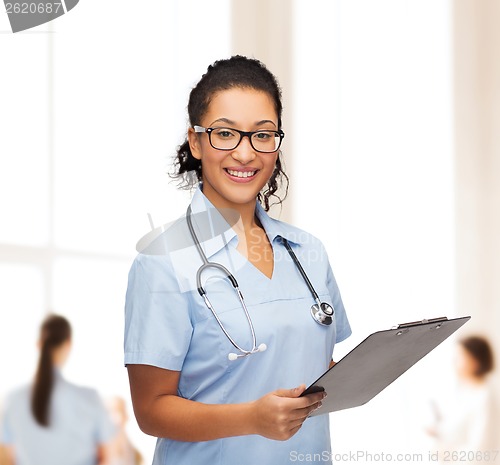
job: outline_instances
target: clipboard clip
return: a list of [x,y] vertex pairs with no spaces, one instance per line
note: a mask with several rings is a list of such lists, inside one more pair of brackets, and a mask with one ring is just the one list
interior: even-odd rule
[[[430,323],[442,323],[449,320],[448,319],[447,317],[440,317],[438,318],[428,319],[424,319],[420,321],[411,322],[399,324],[395,329],[398,329],[407,328],[419,325]],[[440,324],[439,325],[435,327],[438,328],[442,325]]]

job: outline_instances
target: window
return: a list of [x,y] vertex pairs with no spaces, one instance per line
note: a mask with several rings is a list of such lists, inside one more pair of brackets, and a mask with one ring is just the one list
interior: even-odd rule
[[[123,365],[123,310],[128,271],[135,253],[135,243],[150,230],[149,212],[156,226],[171,220],[183,213],[190,194],[177,191],[167,175],[176,146],[181,143],[187,126],[186,106],[190,89],[213,60],[230,54],[229,1],[221,1],[217,8],[205,1],[152,1],[145,5],[119,0],[98,4],[83,2],[65,16],[26,33],[0,35],[3,65],[14,73],[3,73],[0,99],[7,110],[0,112],[2,135],[0,139],[0,186],[2,225],[0,229],[0,277],[7,285],[0,295],[0,339],[2,343],[0,362],[10,375],[2,381],[0,399],[12,388],[31,379],[36,363],[36,342],[40,322],[46,312],[53,311],[67,316],[74,327],[74,347],[65,372],[69,380],[97,388],[103,396],[119,395],[129,400],[127,375]],[[152,440],[138,431],[135,421],[131,421],[130,429],[148,462],[153,451]]]

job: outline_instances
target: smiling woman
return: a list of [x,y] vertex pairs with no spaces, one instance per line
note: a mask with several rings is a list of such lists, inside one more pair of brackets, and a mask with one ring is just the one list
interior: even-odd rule
[[[207,132],[210,146],[220,151],[237,149],[246,135],[253,150],[258,140],[270,134],[274,142],[274,150],[257,148],[260,153],[268,153],[276,158],[274,170],[267,181],[267,189],[258,195],[258,199],[263,201],[266,211],[270,206],[270,198],[274,196],[280,204],[282,200],[276,194],[281,183],[285,184],[285,197],[288,184],[288,178],[282,169],[279,151],[284,134],[281,129],[282,121],[282,112],[281,91],[273,75],[266,70],[258,61],[254,62],[243,57],[234,57],[230,60],[220,61],[211,66],[191,93],[188,106],[189,117],[192,127],[188,132],[188,138],[179,148],[177,156],[177,170],[175,176],[183,179],[185,187],[192,187],[202,180],[202,160],[197,150],[198,142],[194,137],[194,133]],[[217,114],[216,108],[210,110],[215,120],[206,115],[214,100],[218,100],[217,107],[224,107],[227,114]],[[252,126],[252,131],[257,133],[251,135],[236,126],[243,123]],[[259,94],[256,101],[248,95]],[[232,101],[232,96],[238,97],[238,101]],[[202,124],[202,120],[207,123],[207,128]],[[195,145],[193,154],[191,144]],[[238,172],[244,172],[240,166]]]
[[[211,202],[224,208],[249,208],[252,217],[257,195],[269,180],[275,168],[278,156],[274,134],[271,138],[272,142],[260,142],[267,152],[257,151],[253,140],[256,136],[269,135],[277,126],[277,115],[272,101],[267,93],[253,89],[233,88],[215,94],[207,111],[199,123],[211,127],[207,137],[190,128],[188,134],[192,155],[201,162],[202,168],[203,192]],[[247,139],[234,127],[246,131]],[[243,184],[234,190],[234,183]],[[221,125],[231,124],[232,128],[226,128]]]
[[[330,453],[329,416],[308,417],[318,407],[326,394],[320,392],[301,397],[305,387],[329,367],[335,343],[349,337],[350,329],[338,288],[322,244],[314,237],[292,226],[269,217],[267,211],[281,179],[288,180],[282,169],[279,151],[284,134],[281,127],[281,93],[274,76],[257,60],[238,56],[213,63],[191,93],[188,107],[190,122],[185,143],[178,149],[177,175],[189,187],[199,182],[186,217],[168,229],[137,257],[130,272],[126,306],[125,355],[136,419],[143,431],[158,438],[153,464],[240,464],[271,463],[275,465],[290,463],[292,450],[308,455]],[[310,317],[314,307],[331,310],[326,319]],[[156,246],[161,242],[162,253]]]

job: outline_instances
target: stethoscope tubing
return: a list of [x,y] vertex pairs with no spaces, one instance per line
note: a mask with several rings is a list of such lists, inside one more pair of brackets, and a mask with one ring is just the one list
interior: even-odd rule
[[[196,278],[197,288],[200,295],[204,300],[206,305],[209,309],[215,318],[224,334],[235,348],[244,354],[249,355],[258,351],[256,337],[254,327],[242,294],[236,279],[232,273],[220,263],[209,262],[202,248],[192,223],[191,216],[191,206],[189,206],[187,212],[187,221],[190,232],[203,263],[197,271]],[[250,329],[253,346],[251,350],[246,350],[239,346],[226,329],[212,305],[201,283],[201,277],[203,272],[211,267],[222,271],[230,281],[237,293]]]
[[[191,206],[189,206],[186,213],[188,227],[200,257],[203,263],[198,269],[196,275],[196,283],[198,292],[215,318],[222,331],[231,343],[242,354],[229,354],[230,360],[250,355],[260,351],[266,350],[266,344],[257,345],[255,330],[241,291],[234,275],[225,267],[220,263],[209,262],[202,248],[193,226],[191,217],[192,213]],[[242,349],[230,335],[213,307],[202,284],[201,279],[202,273],[209,268],[214,268],[222,272],[230,281],[238,296],[250,329],[252,340],[252,350]],[[311,308],[311,315],[316,322],[324,326],[331,325],[334,309],[327,303],[322,303],[318,295],[288,241],[284,237],[279,237],[285,247],[305,282],[313,297],[316,302]]]
[[[208,307],[218,323],[221,329],[225,335],[234,347],[245,355],[249,355],[256,352],[257,348],[256,337],[253,324],[251,324],[251,319],[249,314],[241,292],[238,287],[236,290],[240,299],[240,302],[242,306],[250,328],[252,339],[253,348],[249,351],[240,347],[227,331],[222,322],[215,311],[205,291],[201,294],[204,300],[207,307]],[[210,267],[210,264],[204,265],[206,268]]]
[[318,295],[303,268],[296,255],[290,245],[286,239],[281,237],[281,241],[284,245],[295,264],[307,285],[314,299],[318,305],[322,305]]

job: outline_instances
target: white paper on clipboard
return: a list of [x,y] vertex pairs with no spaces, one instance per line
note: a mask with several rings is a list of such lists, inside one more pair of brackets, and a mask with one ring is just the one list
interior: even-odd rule
[[369,336],[307,388],[302,395],[306,395],[313,392],[324,391],[330,394],[322,401],[322,408],[312,413],[311,416],[321,415],[326,413],[355,407],[365,404],[451,335],[469,320],[470,316],[451,319],[444,317],[402,324],[393,329],[376,332]]

